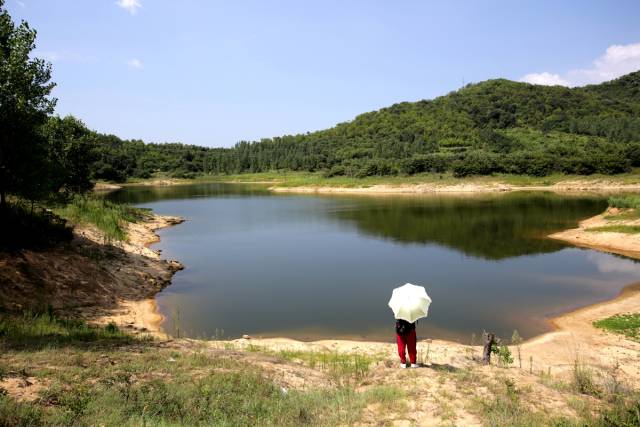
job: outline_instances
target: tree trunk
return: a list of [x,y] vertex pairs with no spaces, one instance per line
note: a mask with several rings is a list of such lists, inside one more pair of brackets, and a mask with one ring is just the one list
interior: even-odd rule
[[6,210],[6,196],[4,188],[0,186],[0,215],[3,215]]
[[483,364],[488,365],[486,364],[490,364],[491,352],[492,346],[496,343],[495,338],[495,334],[491,333],[484,332],[483,336],[484,340],[483,357]]

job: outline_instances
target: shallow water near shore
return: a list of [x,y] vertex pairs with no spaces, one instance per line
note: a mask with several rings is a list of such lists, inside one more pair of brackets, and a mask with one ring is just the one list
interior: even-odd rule
[[163,257],[178,259],[186,266],[157,297],[165,331],[193,337],[236,338],[243,334],[266,337],[283,336],[304,340],[343,338],[387,341],[393,338],[393,318],[387,303],[393,288],[408,282],[425,286],[433,301],[429,317],[419,323],[419,336],[457,340],[467,343],[487,329],[509,339],[514,329],[527,338],[549,330],[548,317],[616,296],[625,285],[640,280],[640,262],[591,250],[579,249],[545,237],[549,234],[576,226],[579,221],[604,211],[607,198],[600,196],[518,192],[505,194],[390,196],[304,195],[274,194],[261,185],[217,184],[198,184],[167,187],[128,187],[110,194],[108,198],[154,209],[159,214],[183,216],[188,222],[159,232],[162,241],[153,247],[163,250]]

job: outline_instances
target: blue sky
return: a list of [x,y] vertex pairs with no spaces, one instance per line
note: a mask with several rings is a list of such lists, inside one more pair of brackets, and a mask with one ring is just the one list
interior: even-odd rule
[[53,62],[58,114],[74,114],[95,130],[150,142],[181,142],[212,146],[231,146],[234,142],[322,129],[353,119],[356,115],[398,102],[433,98],[459,88],[462,84],[500,77],[546,84],[579,85],[602,81],[640,68],[640,0],[511,1],[344,1],[84,0],[6,0],[6,6],[16,21],[25,19],[38,30],[37,55]]

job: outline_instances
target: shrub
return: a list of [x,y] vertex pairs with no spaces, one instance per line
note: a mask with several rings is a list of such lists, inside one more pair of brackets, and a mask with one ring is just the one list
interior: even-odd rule
[[343,176],[346,174],[346,170],[344,166],[342,165],[335,165],[328,170],[323,173],[323,176],[327,178],[338,176]]
[[640,209],[640,196],[623,196],[621,197],[618,196],[614,197],[610,197],[608,201],[609,206],[619,208],[625,208]]
[[472,175],[486,175],[490,174],[496,170],[496,162],[493,156],[484,152],[479,151],[467,152],[462,159],[460,159],[453,162],[452,169],[454,176],[459,177],[464,177]]

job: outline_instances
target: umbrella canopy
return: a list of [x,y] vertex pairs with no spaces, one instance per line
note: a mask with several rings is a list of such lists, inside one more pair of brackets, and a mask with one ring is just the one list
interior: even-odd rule
[[388,304],[394,313],[395,319],[402,319],[412,323],[421,318],[427,317],[429,307],[432,301],[430,297],[428,296],[424,287],[408,283],[400,287],[394,289]]

